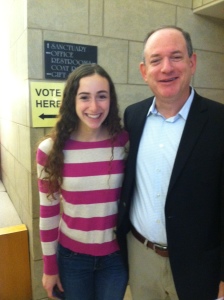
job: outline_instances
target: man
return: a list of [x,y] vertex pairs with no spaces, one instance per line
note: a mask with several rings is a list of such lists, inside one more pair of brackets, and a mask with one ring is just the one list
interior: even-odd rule
[[158,29],[148,34],[144,47],[144,58],[140,65],[140,71],[144,80],[156,96],[131,105],[126,109],[124,117],[125,126],[130,136],[130,150],[126,168],[126,173],[119,208],[119,216],[117,230],[117,234],[121,249],[125,254],[125,235],[128,231],[128,251],[130,275],[130,284],[133,300],[157,300],[161,299],[184,300],[213,300],[224,295],[224,153],[224,105],[204,98],[198,95],[194,89],[190,86],[191,78],[196,68],[196,56],[193,52],[190,35],[180,28],[173,26],[167,26]]

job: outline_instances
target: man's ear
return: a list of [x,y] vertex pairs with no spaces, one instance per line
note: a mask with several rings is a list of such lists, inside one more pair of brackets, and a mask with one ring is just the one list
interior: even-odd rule
[[139,66],[140,72],[142,77],[145,82],[147,82],[147,80],[146,67],[144,62],[141,62]]
[[197,58],[196,53],[193,53],[190,59],[191,72],[193,76],[196,70],[197,60]]

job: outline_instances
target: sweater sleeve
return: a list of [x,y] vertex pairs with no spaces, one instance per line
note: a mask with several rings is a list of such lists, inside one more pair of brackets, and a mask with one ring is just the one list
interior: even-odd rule
[[47,139],[40,144],[36,156],[37,166],[38,184],[40,204],[40,217],[39,221],[40,235],[43,256],[44,268],[44,273],[48,275],[53,275],[58,274],[58,269],[56,255],[58,240],[58,230],[60,218],[60,196],[58,191],[55,191],[54,197],[47,197],[49,189],[48,188],[48,181],[44,178],[46,174],[43,168],[47,160],[48,152],[49,154],[52,144],[52,139]]

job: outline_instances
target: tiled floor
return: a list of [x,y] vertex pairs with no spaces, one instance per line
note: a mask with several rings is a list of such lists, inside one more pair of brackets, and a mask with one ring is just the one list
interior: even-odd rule
[[22,223],[14,206],[9,197],[1,180],[0,181],[0,202],[1,206],[0,213],[0,228],[1,228],[18,225]]
[[125,300],[132,300],[131,294],[129,286],[128,285],[124,299]]

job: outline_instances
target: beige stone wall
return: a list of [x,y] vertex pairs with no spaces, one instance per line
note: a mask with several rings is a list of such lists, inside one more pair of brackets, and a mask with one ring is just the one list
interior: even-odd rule
[[211,4],[213,5],[217,3],[217,4],[220,3],[220,0],[193,0],[193,9],[194,9],[205,6],[206,5]]
[[0,79],[1,94],[0,98],[1,132],[2,180],[23,222],[27,225],[29,230],[33,291],[33,300],[44,299],[46,295],[41,286],[42,266],[38,227],[39,205],[35,172],[33,167],[35,145],[38,139],[43,136],[47,129],[32,128],[30,115],[31,109],[29,91],[29,81],[34,80],[44,80],[44,72],[43,41],[47,40],[80,44],[93,45],[98,47],[98,61],[111,75],[115,83],[119,98],[121,114],[127,105],[148,97],[151,93],[140,77],[138,66],[141,59],[143,40],[147,32],[155,27],[167,24],[176,25],[182,27],[191,33],[195,51],[198,56],[198,68],[192,83],[199,93],[220,102],[224,103],[224,21],[194,14],[192,10],[192,0],[163,0],[159,1],[135,0],[68,0],[64,1],[56,0],[0,0],[1,27],[5,34],[1,36],[1,42],[4,41],[4,60],[1,64],[5,67],[0,69]]
[[193,0],[193,11],[196,15],[197,14],[204,16],[209,16],[214,18],[218,18],[224,20],[224,0]]

